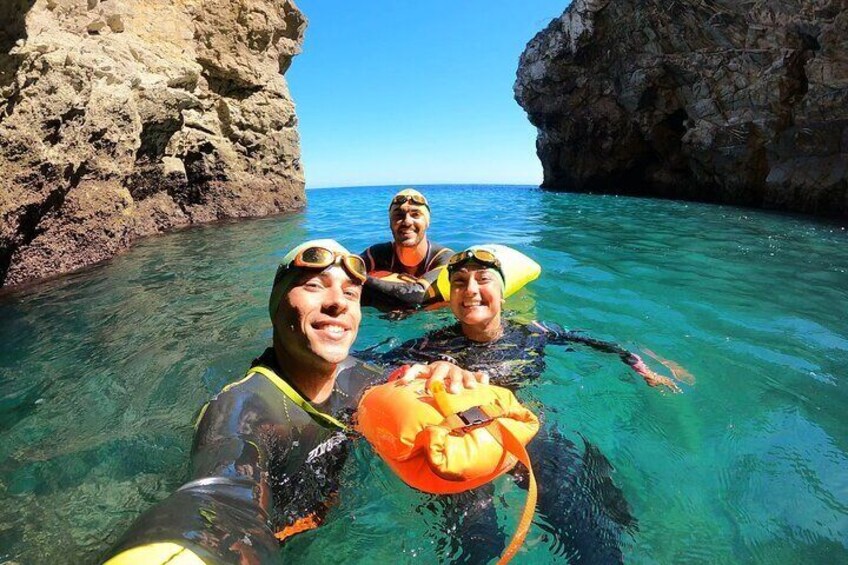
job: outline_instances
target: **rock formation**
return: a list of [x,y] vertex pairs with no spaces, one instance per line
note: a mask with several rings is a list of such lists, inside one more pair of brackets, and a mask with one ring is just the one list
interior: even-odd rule
[[756,206],[834,216],[848,216],[848,2],[841,0],[575,0],[563,15],[532,39],[520,59],[514,95],[538,130],[537,151],[544,167],[544,188],[651,195]]
[[128,247],[134,239],[185,225],[222,218],[265,215],[303,206],[304,188],[295,111],[283,74],[301,47],[306,20],[290,0],[5,0],[0,3],[0,285],[8,286],[77,268],[109,257]]

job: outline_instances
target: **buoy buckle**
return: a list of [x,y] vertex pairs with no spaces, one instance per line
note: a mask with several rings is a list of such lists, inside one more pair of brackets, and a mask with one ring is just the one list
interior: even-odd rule
[[492,418],[482,410],[480,406],[476,406],[457,413],[458,418],[464,423],[463,431],[467,431],[474,428],[487,424],[492,421]]

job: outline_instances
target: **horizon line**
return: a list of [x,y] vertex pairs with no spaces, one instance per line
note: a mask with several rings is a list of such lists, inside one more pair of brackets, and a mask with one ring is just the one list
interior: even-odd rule
[[340,188],[384,188],[401,186],[410,188],[421,187],[448,186],[501,186],[528,187],[539,188],[540,184],[507,183],[487,182],[478,182],[448,183],[450,182],[438,183],[429,182],[427,183],[399,183],[373,184],[340,185],[318,186],[314,187],[306,186],[304,190],[320,190]]

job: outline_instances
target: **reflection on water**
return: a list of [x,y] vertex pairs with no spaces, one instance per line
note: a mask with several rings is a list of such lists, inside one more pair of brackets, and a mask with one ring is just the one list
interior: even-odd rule
[[[640,527],[623,541],[625,557],[630,562],[839,562],[848,560],[848,382],[848,235],[841,225],[725,207],[625,198],[556,194],[515,187],[425,187],[433,208],[432,239],[456,248],[485,241],[512,244],[543,264],[543,277],[506,303],[519,316],[552,321],[676,361],[697,378],[680,396],[648,389],[617,360],[585,350],[548,347],[548,369],[531,393],[546,405],[548,419],[580,446],[584,437],[605,455]],[[194,229],[148,240],[108,263],[0,299],[0,562],[93,562],[141,511],[167,495],[185,479],[194,413],[207,398],[242,372],[268,341],[267,295],[277,262],[287,248],[304,238],[335,237],[355,252],[389,236],[386,209],[393,187],[312,191],[307,213]],[[292,540],[280,558],[319,563],[336,553],[353,562],[435,560],[451,545],[450,532],[433,531],[442,517],[427,510],[430,499],[403,486],[364,445],[357,445],[345,470],[344,487],[325,527]],[[446,324],[450,315],[442,310],[391,323],[368,311],[357,344],[358,348],[388,340],[384,347]],[[495,485],[499,528],[511,534],[525,493],[506,480]],[[528,562],[556,562],[546,531],[535,525],[521,557]]]

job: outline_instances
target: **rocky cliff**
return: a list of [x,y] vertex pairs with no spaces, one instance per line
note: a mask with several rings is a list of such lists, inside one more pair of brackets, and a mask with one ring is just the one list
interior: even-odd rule
[[848,3],[844,0],[575,0],[563,15],[532,39],[520,59],[514,95],[538,130],[537,151],[544,168],[544,188],[637,194],[730,203],[848,217]]
[[283,74],[301,47],[306,20],[290,0],[5,0],[0,3],[0,285],[8,286],[73,269],[107,258],[128,247],[135,238],[195,223],[230,217],[265,215],[299,207],[305,198],[295,111]]

